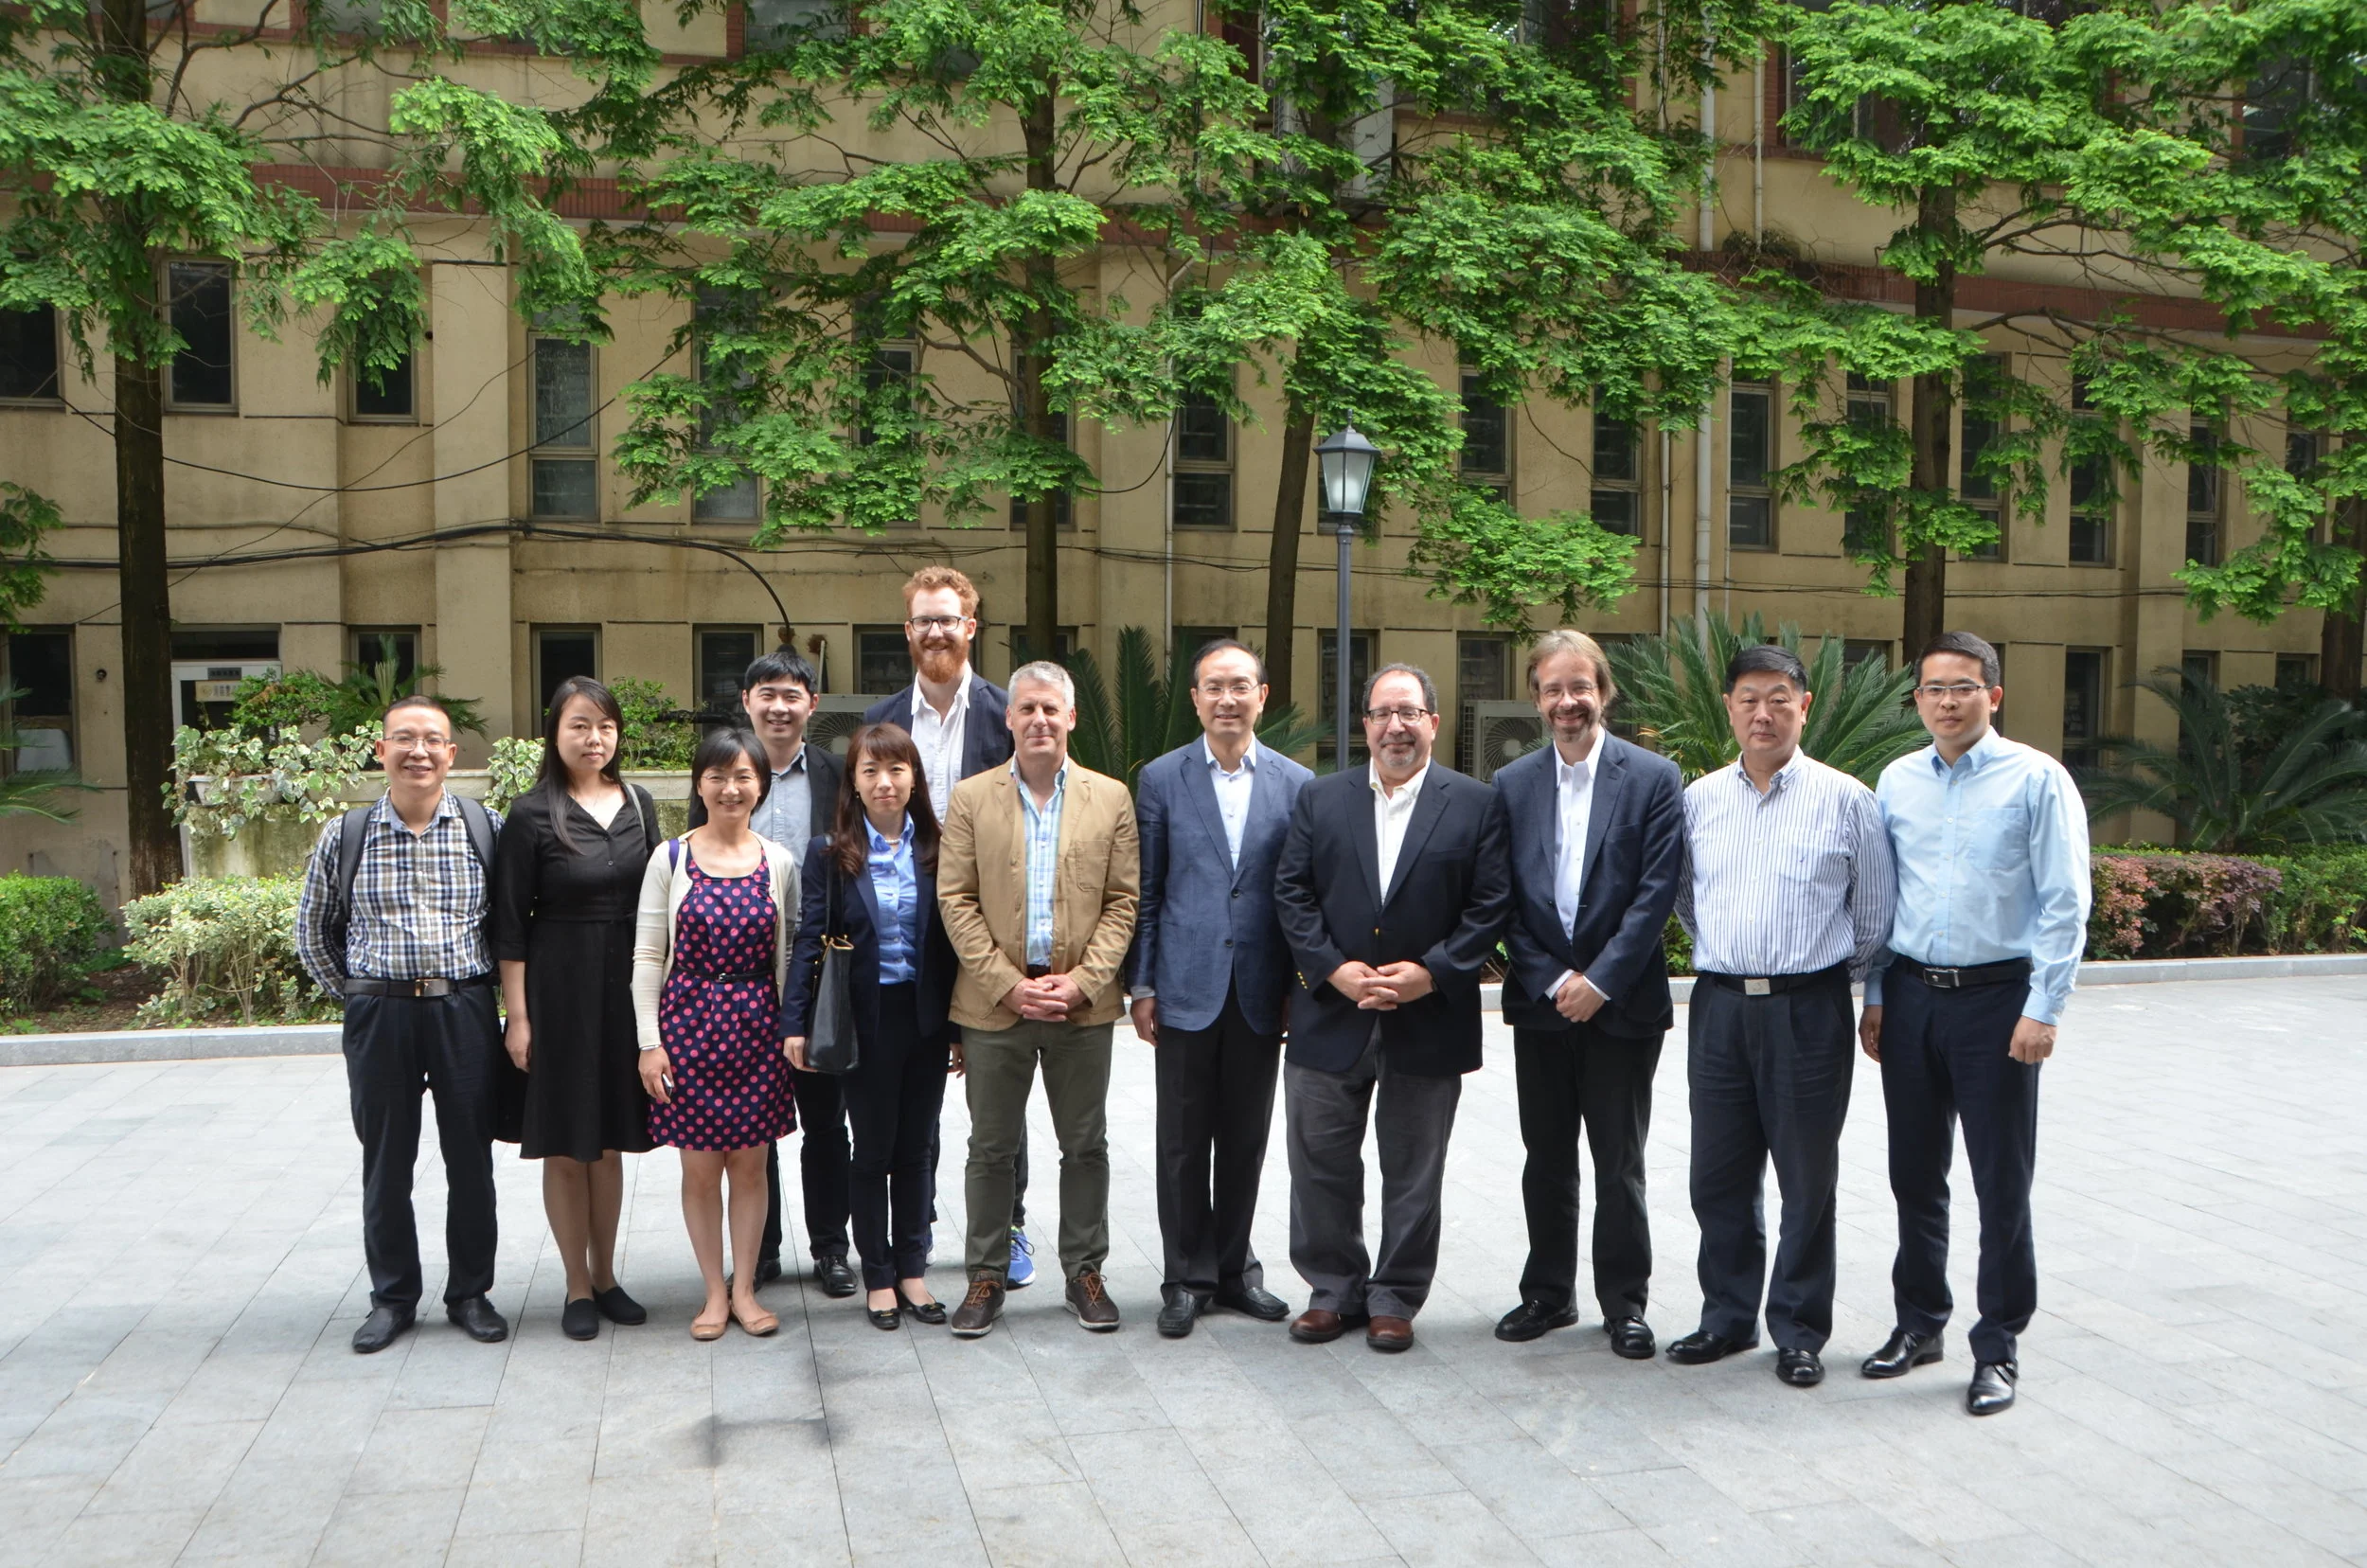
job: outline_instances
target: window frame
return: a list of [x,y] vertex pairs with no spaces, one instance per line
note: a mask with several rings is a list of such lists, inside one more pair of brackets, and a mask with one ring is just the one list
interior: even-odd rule
[[349,363],[345,368],[345,416],[347,423],[398,426],[416,426],[423,422],[420,411],[419,346],[416,344],[404,357],[400,369],[408,386],[409,412],[400,414],[365,412],[361,406],[364,388],[359,367]]
[[[1315,754],[1319,765],[1334,742],[1334,694],[1325,684],[1333,678],[1335,661],[1325,639],[1337,640],[1337,627],[1320,627],[1316,630],[1316,674],[1315,692],[1319,710],[1313,717],[1321,731]],[[1382,664],[1379,647],[1380,628],[1352,626],[1349,634],[1349,678],[1355,689],[1351,694],[1351,705],[1361,701],[1361,687]],[[1360,717],[1351,711],[1348,767],[1359,766],[1370,758]],[[1364,651],[1362,672],[1359,673],[1358,650],[1361,644]]]
[[[1238,440],[1235,422],[1215,398],[1186,397],[1175,412],[1170,454],[1169,516],[1172,527],[1208,533],[1238,531],[1238,520],[1236,502]],[[1215,414],[1224,453],[1220,458],[1194,457],[1184,455],[1186,412],[1196,405],[1203,405]],[[1221,521],[1185,521],[1181,501],[1182,481],[1188,478],[1222,480]]]
[[[530,331],[528,340],[527,415],[531,439],[527,452],[527,516],[538,521],[596,523],[601,521],[601,478],[597,424],[598,347],[541,331]],[[584,354],[585,415],[573,428],[583,431],[582,445],[562,445],[543,438],[541,358],[546,343]],[[541,510],[537,474],[543,464],[587,468],[592,472],[591,502],[589,512],[561,512]]]
[[[1965,399],[1960,397],[1953,405],[1956,418],[1954,458],[1957,468],[1956,495],[1961,504],[1990,518],[1996,526],[1996,541],[1986,549],[1960,553],[1959,559],[1965,562],[2001,564],[2010,561],[2008,543],[2012,515],[2006,485],[1974,474],[1973,461],[1977,454],[1971,436],[1977,425],[1987,432],[1981,443],[1982,449],[2011,433],[2010,418],[1995,420],[1972,415]],[[1984,355],[2001,381],[2010,377],[2010,357],[2003,354]],[[1973,485],[1984,486],[1986,494],[1974,490]]]
[[[2110,689],[2110,648],[2096,647],[2066,647],[2063,683],[2064,708],[2060,760],[2068,767],[2094,767],[2101,757],[2096,743],[2102,739],[2109,722],[2105,709]],[[2075,690],[2073,673],[2074,660],[2092,660],[2092,687],[2083,679],[2076,689],[2089,708],[2090,732],[2074,736],[2072,729],[2072,704]]]
[[[1780,543],[1778,502],[1771,476],[1781,465],[1775,381],[1730,381],[1727,390],[1727,447],[1724,476],[1727,494],[1726,544],[1727,552],[1775,553]],[[1761,478],[1747,485],[1735,480],[1736,444],[1739,437],[1736,417],[1737,399],[1746,397],[1761,401],[1764,409],[1764,451],[1760,457]],[[1763,508],[1762,539],[1737,540],[1737,502],[1758,502]]]
[[[2226,545],[2227,473],[2214,463],[2188,462],[2184,561],[2216,567],[2223,559]],[[2189,442],[2197,448],[2216,453],[2220,442],[2216,432],[2205,422],[2190,423]],[[2198,510],[2195,504],[2198,484],[2208,487],[2207,508]],[[2208,549],[2198,552],[2196,547],[2198,537]]]
[[[30,624],[11,630],[0,628],[0,692],[14,686],[18,654],[15,645],[18,638],[56,638],[63,643],[66,711],[62,713],[33,712],[14,699],[0,703],[0,729],[22,735],[21,724],[63,730],[67,757],[63,772],[79,768],[82,755],[79,728],[79,688],[75,627]],[[31,773],[62,771],[23,767],[21,750],[0,751],[0,778]]]
[[181,330],[174,315],[177,290],[173,278],[174,268],[205,267],[222,275],[225,288],[224,373],[228,385],[227,401],[217,403],[181,400],[174,387],[179,353],[161,366],[163,407],[167,413],[236,417],[240,411],[240,353],[237,308],[237,268],[233,262],[218,258],[190,255],[167,256],[159,264],[159,297],[175,332]]
[[[878,696],[886,696],[910,689],[914,683],[914,669],[908,634],[901,624],[891,625],[859,624],[850,627],[853,645],[855,676],[858,693]],[[875,687],[865,676],[865,638],[893,638],[906,672],[899,683],[883,687]]]
[[50,392],[21,395],[0,395],[0,408],[58,408],[65,405],[63,388],[67,361],[65,350],[62,317],[54,305],[44,304],[27,311],[8,312],[18,315],[44,314],[47,318],[51,347]]
[[588,674],[595,680],[600,679],[603,667],[603,642],[600,624],[596,623],[535,623],[530,628],[530,648],[534,686],[534,704],[530,717],[537,728],[542,728],[545,719],[549,694],[559,682],[546,678],[545,640],[557,636],[583,636],[589,638],[592,653]]
[[[346,628],[346,648],[347,663],[360,668],[368,668],[377,650],[373,645],[381,638],[409,639],[412,673],[424,664],[422,628],[416,625],[350,625]],[[401,650],[399,645],[397,651],[398,679],[401,678]]]
[[[1514,411],[1516,404],[1496,400],[1473,385],[1481,379],[1472,366],[1458,363],[1457,427],[1466,434],[1465,444],[1458,450],[1456,474],[1460,482],[1492,491],[1504,505],[1517,508],[1518,460]],[[1493,409],[1501,429],[1501,468],[1471,467],[1469,438],[1471,414],[1475,401]]]
[[[749,664],[761,655],[764,649],[764,627],[750,623],[694,623],[690,630],[696,710],[729,718],[742,712],[739,700],[740,682]],[[706,638],[743,635],[748,638],[749,654],[730,672],[730,690],[722,693],[713,689],[710,677],[718,673],[710,665]],[[722,698],[722,706],[709,706]]]
[[[1473,751],[1476,736],[1473,710],[1477,703],[1511,701],[1517,694],[1514,688],[1512,638],[1506,633],[1456,633],[1455,694],[1456,737],[1454,750],[1457,770],[1468,775],[1473,773]],[[1482,695],[1473,691],[1467,658],[1484,648],[1493,652],[1497,666],[1493,680],[1485,684],[1494,686],[1493,694]]]
[[[1591,407],[1589,430],[1589,512],[1599,528],[1644,543],[1646,511],[1643,502],[1645,472],[1643,428],[1639,421],[1612,417]],[[1627,432],[1628,478],[1605,478],[1601,472],[1604,428],[1607,423],[1623,428]],[[1624,497],[1630,509],[1629,526],[1623,528],[1605,526],[1601,498],[1607,496]]]

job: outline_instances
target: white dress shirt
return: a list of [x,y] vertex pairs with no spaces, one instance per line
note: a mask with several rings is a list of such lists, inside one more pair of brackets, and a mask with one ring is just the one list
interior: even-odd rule
[[[1586,849],[1595,783],[1599,775],[1605,732],[1598,723],[1587,754],[1575,763],[1563,762],[1557,750],[1554,761],[1557,822],[1555,899],[1557,917],[1565,933],[1574,931],[1581,900]],[[1555,998],[1576,971],[1565,970],[1547,993],[1547,1001]]]
[[1763,794],[1738,761],[1701,776],[1685,793],[1690,864],[1675,913],[1693,936],[1696,971],[1751,977],[1807,974],[1845,963],[1853,979],[1861,977],[1891,932],[1896,893],[1891,846],[1874,793],[1855,778],[1797,751],[1776,773]]
[[960,781],[967,719],[973,677],[972,671],[966,661],[950,711],[941,717],[927,700],[917,678],[913,689],[911,732],[922,760],[926,785],[940,826],[947,819],[952,787]]
[[1237,868],[1255,784],[1255,775],[1258,760],[1257,747],[1253,738],[1235,771],[1227,774],[1203,736],[1203,753],[1206,759],[1233,866]]
[[1392,794],[1383,784],[1376,762],[1368,764],[1368,780],[1374,798],[1380,898],[1386,900],[1405,834],[1429,770],[1428,763]]

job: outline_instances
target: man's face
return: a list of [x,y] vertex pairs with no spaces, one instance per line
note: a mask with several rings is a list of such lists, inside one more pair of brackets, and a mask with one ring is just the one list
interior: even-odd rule
[[1018,755],[1026,760],[1065,761],[1069,737],[1077,722],[1076,711],[1060,689],[1051,684],[1031,679],[1019,682],[1011,690],[1006,715]]
[[774,747],[792,748],[803,739],[803,731],[817,704],[814,695],[802,683],[786,678],[761,682],[742,693],[742,703],[754,731],[770,751]]
[[402,707],[386,716],[374,753],[389,779],[425,787],[440,787],[456,759],[457,750],[449,718],[433,708]]
[[1548,724],[1556,742],[1581,748],[1591,743],[1608,696],[1598,682],[1600,674],[1593,661],[1575,650],[1553,654],[1539,663],[1535,672],[1534,699],[1539,715]]
[[1243,650],[1226,649],[1201,659],[1192,689],[1192,699],[1204,733],[1213,738],[1240,741],[1254,735],[1268,695],[1268,687],[1259,681],[1256,659]]
[[1771,671],[1748,671],[1739,678],[1724,699],[1733,733],[1746,758],[1774,760],[1779,766],[1797,750],[1813,696],[1802,690],[1788,675]]
[[949,681],[957,677],[969,655],[977,621],[964,613],[959,593],[951,588],[934,588],[915,593],[910,600],[905,627],[910,653],[917,669],[932,681]]
[[1368,746],[1385,776],[1399,782],[1420,770],[1430,759],[1438,726],[1438,716],[1428,709],[1420,683],[1412,675],[1400,672],[1384,676],[1374,686],[1362,719]]
[[1990,724],[2003,695],[2002,687],[1985,685],[1980,660],[1967,654],[1936,653],[1924,658],[1914,694],[1918,715],[1936,742],[1972,744]]

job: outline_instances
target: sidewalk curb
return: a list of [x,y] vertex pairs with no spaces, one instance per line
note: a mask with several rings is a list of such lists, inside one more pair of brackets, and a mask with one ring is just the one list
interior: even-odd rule
[[[232,1027],[0,1036],[0,1067],[99,1064],[333,1054],[340,1050],[341,1025]],[[2333,977],[2367,974],[2367,953],[2158,960],[2083,962],[2077,982],[2082,989],[2148,983]],[[1492,1017],[1501,1009],[1501,986],[1489,983],[1482,988],[1483,1012]],[[1670,981],[1673,1001],[1680,1007],[1688,1003],[1694,982],[1690,976]]]

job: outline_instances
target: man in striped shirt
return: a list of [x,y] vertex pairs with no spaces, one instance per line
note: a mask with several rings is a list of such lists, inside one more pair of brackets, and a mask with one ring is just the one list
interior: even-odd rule
[[[1780,645],[1746,647],[1727,668],[1725,704],[1741,758],[1697,780],[1685,794],[1691,866],[1676,910],[1693,938],[1697,983],[1689,1009],[1689,1079],[1692,1120],[1691,1197],[1701,1236],[1698,1270],[1704,1301],[1700,1330],[1669,1345],[1670,1360],[1701,1364],[1756,1345],[1762,1289],[1779,1380],[1804,1389],[1823,1381],[1821,1351],[1830,1335],[1835,1280],[1838,1145],[1852,1086],[1854,1030],[1850,988],[1887,940],[1896,898],[1891,845],[1871,790],[1799,749],[1813,698],[1800,658]],[[1771,1281],[1767,1274],[1762,1184],[1771,1156],[1782,1192],[1780,1232]]]

